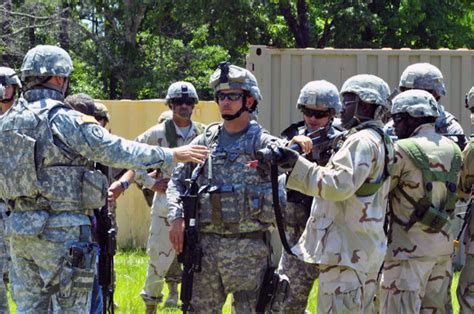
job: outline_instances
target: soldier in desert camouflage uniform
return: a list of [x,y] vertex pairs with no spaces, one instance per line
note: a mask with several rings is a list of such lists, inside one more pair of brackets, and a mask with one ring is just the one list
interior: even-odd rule
[[89,313],[88,300],[92,286],[95,264],[96,247],[91,241],[90,218],[92,209],[102,207],[105,203],[108,183],[103,175],[87,167],[90,160],[121,167],[137,168],[158,167],[170,171],[174,161],[189,161],[198,162],[205,157],[207,150],[203,147],[184,147],[172,150],[132,142],[109,134],[107,130],[99,126],[94,118],[71,109],[62,103],[73,67],[69,54],[58,46],[37,46],[26,53],[21,69],[25,90],[18,102],[0,118],[0,197],[6,201],[11,214],[6,223],[6,233],[10,240],[12,263],[11,283],[13,287],[13,297],[19,313],[47,313],[52,296],[57,294],[58,312]]
[[[469,214],[463,219],[467,219],[463,240],[465,247],[465,251],[466,255],[465,264],[461,272],[457,289],[457,296],[461,313],[474,313],[474,222],[472,204],[470,204],[471,208]],[[460,175],[459,196],[462,201],[470,202],[472,195],[472,190],[474,186],[474,141],[472,137],[470,141],[463,152],[463,164]],[[471,121],[474,114],[474,87],[472,87],[466,96],[466,105],[471,111]]]
[[451,221],[456,201],[456,189],[461,161],[460,150],[456,144],[435,131],[435,122],[440,113],[435,98],[428,92],[421,90],[410,90],[397,95],[393,100],[392,115],[396,134],[399,138],[395,146],[397,156],[391,182],[392,196],[390,200],[390,222],[389,243],[382,274],[380,300],[380,313],[417,313],[425,311],[440,313],[451,312],[448,291],[452,274],[453,235],[451,229]]
[[[333,141],[341,132],[332,126],[332,120],[341,108],[339,92],[334,85],[324,80],[308,82],[300,92],[296,107],[303,112],[303,121],[293,124],[281,133],[289,140],[296,136],[305,135],[323,127],[325,135],[320,143],[314,145],[310,154],[304,155],[308,160],[313,161],[322,166],[326,165],[333,151],[332,147]],[[306,263],[284,251],[281,258],[278,272],[287,276],[291,282],[289,295],[280,311],[287,313],[304,313],[310,292],[319,272],[315,264]],[[311,211],[312,197],[293,190],[287,190],[287,201],[284,213],[287,240],[290,246],[296,245],[305,227]]]
[[393,146],[389,137],[383,133],[381,118],[385,116],[389,106],[387,99],[389,95],[388,85],[381,79],[372,75],[357,75],[348,79],[343,85],[341,91],[343,107],[341,114],[341,122],[348,132],[342,136],[339,149],[324,167],[298,156],[292,151],[285,148],[278,148],[281,157],[278,162],[291,171],[286,187],[314,197],[311,214],[302,236],[293,251],[298,257],[309,263],[319,264],[318,313],[360,313],[373,311],[373,298],[375,293],[377,273],[381,266],[386,249],[386,239],[383,228],[389,185],[389,171],[393,162]]
[[[249,161],[256,159],[255,152],[278,139],[266,133],[258,123],[251,120],[251,115],[261,98],[256,79],[248,70],[223,62],[210,78],[210,85],[214,90],[219,109],[224,120],[223,124],[215,124],[208,127],[202,136],[196,138],[193,142],[207,145],[210,149],[211,154],[197,182],[200,188],[206,187],[200,195],[198,209],[198,226],[200,234],[200,243],[203,252],[202,263],[202,272],[194,273],[194,279],[192,305],[198,313],[221,313],[227,294],[233,293],[233,308],[236,313],[254,313],[258,291],[270,252],[264,238],[267,231],[274,219],[272,205],[270,177],[266,175],[260,175],[257,170],[246,166]],[[170,239],[177,252],[181,252],[183,237],[183,211],[178,197],[185,192],[185,179],[190,177],[193,166],[180,164],[175,170],[167,192],[170,211],[168,218],[171,224]]]
[[[146,305],[146,313],[155,313],[157,305],[162,301],[163,296],[162,292],[165,279],[168,286],[169,292],[165,305],[176,306],[178,299],[178,284],[181,279],[181,268],[176,259],[176,255],[169,240],[167,215],[169,210],[165,194],[169,177],[161,174],[158,179],[148,175],[146,171],[136,171],[134,177],[130,170],[111,186],[111,190],[118,194],[124,191],[123,186],[129,184],[134,180],[155,192],[151,209],[151,217],[149,235],[147,245],[147,253],[150,257],[145,284],[140,294]],[[193,122],[191,118],[194,107],[198,102],[198,97],[195,87],[189,82],[178,81],[169,86],[166,97],[166,103],[171,110],[171,117],[152,127],[137,137],[138,142],[165,147],[175,147],[188,144],[204,130],[204,125],[198,122]]]

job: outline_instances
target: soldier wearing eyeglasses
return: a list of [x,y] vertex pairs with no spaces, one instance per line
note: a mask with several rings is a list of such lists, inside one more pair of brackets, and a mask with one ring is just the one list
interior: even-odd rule
[[[307,159],[322,166],[326,165],[333,152],[333,140],[342,133],[333,126],[332,122],[341,109],[341,105],[338,88],[331,83],[323,80],[309,82],[301,89],[296,106],[301,112],[303,116],[303,120],[291,125],[282,132],[282,136],[289,140],[304,135],[310,135],[317,131],[315,136],[319,136],[320,140],[313,144],[311,152],[303,156]],[[306,263],[284,251],[280,260],[278,272],[288,277],[291,283],[289,296],[278,310],[275,304],[272,309],[287,313],[305,313],[308,298],[314,282],[318,278],[319,272],[315,264]],[[285,231],[290,246],[295,245],[303,232],[310,214],[313,197],[301,193],[294,190],[287,189],[287,204],[284,211]]]
[[[161,173],[140,171],[128,171],[109,188],[113,195],[118,197],[134,179],[143,186],[155,192],[151,208],[151,217],[149,234],[147,246],[147,253],[150,257],[145,284],[140,294],[146,305],[146,313],[155,313],[157,306],[162,300],[163,296],[162,292],[164,281],[168,284],[169,293],[165,305],[176,306],[178,299],[178,284],[181,278],[181,269],[176,259],[176,255],[168,238],[168,224],[167,220],[168,210],[165,193],[168,185],[169,178]],[[185,145],[189,143],[204,130],[204,125],[191,119],[194,107],[198,102],[198,95],[194,86],[190,82],[178,81],[169,86],[166,97],[166,103],[172,112],[172,117],[163,121],[152,127],[137,137],[138,142],[165,147],[175,147]]]
[[[226,62],[221,62],[218,69],[211,75],[210,84],[215,92],[215,98],[224,123],[209,125],[203,135],[195,139],[194,143],[201,143],[209,147],[211,153],[197,181],[200,191],[198,209],[198,219],[199,239],[203,254],[201,263],[203,271],[194,273],[194,280],[191,304],[196,312],[215,313],[221,312],[228,293],[233,293],[233,308],[236,313],[254,313],[259,287],[270,257],[270,250],[267,242],[267,231],[274,220],[270,177],[246,165],[251,161],[255,160],[257,151],[279,140],[263,130],[257,122],[252,120],[252,114],[262,98],[255,77],[250,71]],[[179,164],[174,172],[167,191],[170,212],[168,216],[170,223],[170,239],[179,254],[183,248],[183,210],[178,196],[185,193],[185,180],[190,177],[194,167]]]

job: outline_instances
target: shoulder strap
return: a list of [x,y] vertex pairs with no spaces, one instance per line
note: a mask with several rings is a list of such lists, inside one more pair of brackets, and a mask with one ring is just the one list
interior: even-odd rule
[[195,121],[193,121],[193,124],[195,128],[197,135],[199,135],[203,133],[206,127],[206,125],[202,123]]
[[178,137],[174,123],[172,119],[168,119],[163,122],[165,127],[165,136],[170,148],[178,147],[177,146]]

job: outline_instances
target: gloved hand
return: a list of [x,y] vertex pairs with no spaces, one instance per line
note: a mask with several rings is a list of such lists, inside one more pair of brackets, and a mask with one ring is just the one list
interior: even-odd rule
[[259,167],[266,171],[269,169],[269,162],[276,162],[282,171],[291,171],[293,168],[299,156],[298,152],[295,151],[286,147],[282,147],[275,145],[269,145],[268,147],[257,152],[257,157],[259,161]]

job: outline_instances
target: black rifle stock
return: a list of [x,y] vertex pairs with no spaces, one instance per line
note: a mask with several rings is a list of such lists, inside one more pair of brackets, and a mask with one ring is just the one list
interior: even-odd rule
[[[117,246],[116,241],[116,230],[112,222],[112,218],[108,208],[108,203],[106,200],[106,204],[102,208],[95,210],[95,214],[97,222],[97,241],[99,245],[100,251],[98,265],[98,282],[101,287],[101,291],[103,299],[103,313],[114,313],[114,304],[113,297],[115,285],[114,278],[114,254],[115,256]],[[97,169],[102,168],[103,173],[107,174],[108,180],[111,176],[111,168],[103,169],[103,165]]]
[[180,299],[182,302],[182,312],[185,313],[194,309],[191,304],[194,273],[201,271],[202,248],[200,247],[199,240],[197,221],[198,189],[197,180],[205,164],[201,164],[195,170],[190,181],[190,184],[185,193],[186,194],[180,196],[183,208],[185,226],[184,233],[184,239],[183,252],[178,255],[178,262],[183,263],[183,270],[182,274]]

